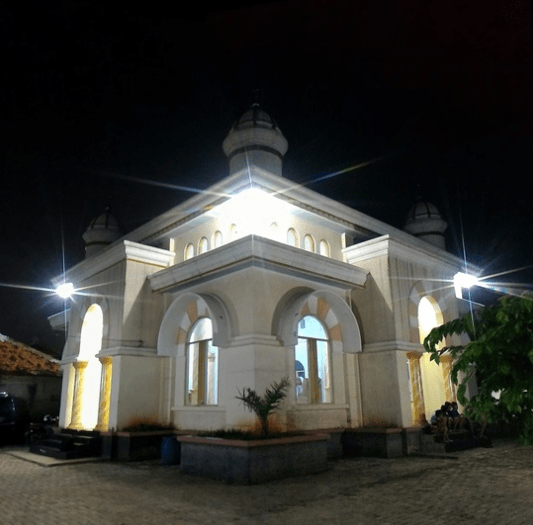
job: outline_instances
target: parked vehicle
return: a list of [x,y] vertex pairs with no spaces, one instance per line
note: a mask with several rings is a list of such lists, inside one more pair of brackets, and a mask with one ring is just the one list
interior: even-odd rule
[[30,423],[29,429],[25,434],[24,439],[27,445],[32,445],[40,443],[54,435],[54,429],[57,425],[58,421],[58,417],[54,417],[50,415],[45,415],[41,423]]
[[29,426],[30,420],[29,410],[26,404],[22,399],[12,396],[6,392],[0,392],[0,443],[18,443],[23,441],[25,432]]

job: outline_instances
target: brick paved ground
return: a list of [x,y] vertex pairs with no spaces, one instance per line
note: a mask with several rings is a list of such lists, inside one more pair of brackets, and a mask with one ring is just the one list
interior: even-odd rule
[[533,525],[533,447],[521,447],[511,442],[496,442],[494,448],[460,452],[459,459],[405,458],[391,460],[368,458],[347,458],[332,462],[330,470],[322,474],[283,480],[253,487],[230,486],[185,475],[176,467],[164,467],[155,461],[129,464],[105,463],[86,463],[47,468],[13,457],[0,448],[0,525],[69,524],[73,525],[210,524],[255,524],[278,525],[321,523],[366,525],[411,524]]

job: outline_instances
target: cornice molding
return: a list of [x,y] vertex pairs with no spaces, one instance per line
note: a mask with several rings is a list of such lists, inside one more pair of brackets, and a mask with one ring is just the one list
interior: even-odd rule
[[[389,233],[385,235],[344,248],[342,252],[350,264],[356,264],[383,256],[394,257],[421,266],[448,271],[453,275],[464,267],[464,261],[449,253],[411,236],[405,237]],[[480,269],[469,264],[470,273],[480,273]]]
[[249,235],[243,238],[148,276],[149,281],[153,291],[162,292],[174,292],[199,282],[204,282],[251,267],[258,267],[278,273],[286,274],[344,289],[349,289],[364,286],[368,272],[355,266],[281,243],[253,235]]
[[174,258],[174,252],[126,240],[122,240],[115,243],[108,248],[94,256],[82,261],[67,271],[64,276],[58,276],[53,279],[54,284],[57,285],[65,280],[73,282],[76,287],[76,283],[83,282],[83,281],[123,261],[133,261],[141,263],[163,267],[168,267],[172,262]]
[[256,166],[251,166],[249,170],[243,170],[231,175],[157,217],[128,234],[127,238],[136,242],[147,243],[154,242],[187,223],[202,216],[215,206],[242,190],[251,186],[265,189],[298,208],[333,222],[348,231],[358,232],[367,237],[386,234],[392,231],[395,235],[409,239],[411,235],[307,188],[284,177],[273,174]]

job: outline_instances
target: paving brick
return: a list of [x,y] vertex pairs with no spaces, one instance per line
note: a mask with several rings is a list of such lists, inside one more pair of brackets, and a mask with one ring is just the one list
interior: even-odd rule
[[477,449],[458,452],[456,460],[419,457],[390,459],[370,458],[344,458],[331,462],[328,472],[297,478],[291,478],[250,487],[232,486],[183,474],[177,466],[161,466],[158,461],[125,464],[102,462],[45,467],[10,456],[7,449],[0,449],[0,525],[41,524],[97,525],[222,524],[255,524],[276,525],[314,523],[372,525],[427,523],[433,524],[512,525],[533,523],[533,449],[510,442],[496,442],[493,449]]

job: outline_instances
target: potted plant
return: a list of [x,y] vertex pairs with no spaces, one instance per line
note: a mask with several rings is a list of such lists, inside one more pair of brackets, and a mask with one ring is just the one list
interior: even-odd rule
[[273,382],[266,390],[264,395],[260,396],[253,390],[249,388],[243,388],[236,397],[252,412],[256,414],[259,420],[261,427],[261,436],[266,437],[268,434],[268,419],[271,413],[279,408],[281,402],[286,398],[288,389],[290,385],[289,379],[285,376],[279,383]]
[[[268,419],[271,414],[280,407],[290,385],[287,377],[278,382],[271,383],[262,397],[250,388],[243,388],[236,397],[243,402],[248,409],[256,414],[260,423],[260,434],[254,435],[249,432],[232,439],[220,438],[224,433],[213,436],[182,436],[177,438],[181,443],[181,468],[185,473],[200,475],[237,484],[254,484],[290,476],[301,475],[319,472],[327,469],[327,435],[317,434],[312,435],[273,433],[269,431]],[[225,433],[230,438],[231,433]]]

